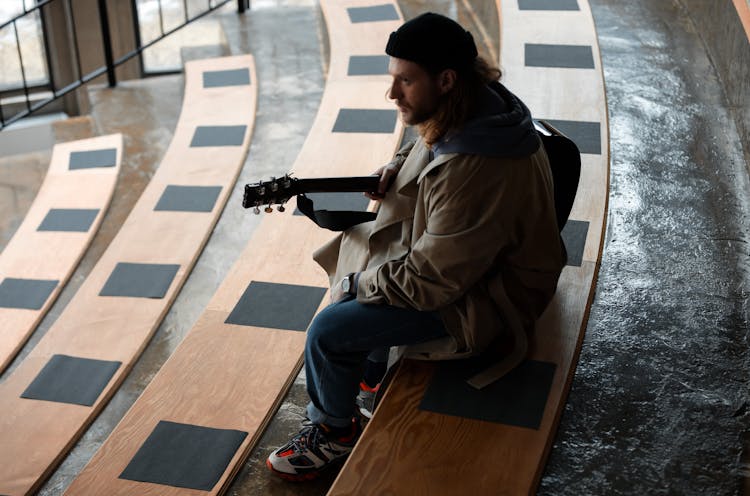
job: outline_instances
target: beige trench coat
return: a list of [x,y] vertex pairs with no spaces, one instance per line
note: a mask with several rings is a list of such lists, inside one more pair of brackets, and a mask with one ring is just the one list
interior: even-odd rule
[[527,334],[552,297],[565,259],[555,217],[551,171],[543,147],[529,157],[514,159],[462,154],[448,154],[429,159],[429,150],[420,138],[413,147],[400,151],[394,160],[403,164],[381,205],[375,220],[352,227],[316,251],[313,258],[327,271],[332,285],[338,283],[347,273],[360,272],[357,300],[363,303],[390,305],[440,313],[448,333],[448,338],[406,348],[406,352],[413,357],[428,359],[454,359],[478,354],[491,347],[499,353],[497,365],[469,382],[480,388],[507,372],[525,357]]

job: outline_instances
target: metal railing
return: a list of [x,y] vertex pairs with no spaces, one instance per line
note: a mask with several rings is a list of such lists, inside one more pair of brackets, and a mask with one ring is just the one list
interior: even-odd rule
[[[0,93],[0,130],[40,109],[102,75],[106,75],[109,86],[114,87],[117,81],[115,68],[140,54],[146,49],[185,26],[215,11],[233,0],[206,0],[206,8],[192,16],[188,15],[188,0],[182,0],[184,7],[184,18],[181,23],[169,29],[164,30],[162,0],[158,0],[160,32],[157,37],[145,43],[141,42],[137,11],[136,0],[131,0],[135,33],[135,49],[115,58],[113,52],[107,0],[97,0],[99,19],[104,57],[104,64],[84,74],[81,62],[81,55],[72,0],[38,0],[33,6],[28,8],[23,1],[23,11],[0,25],[0,31],[11,26],[15,35],[15,41],[20,68],[21,84],[16,88]],[[75,72],[72,82],[62,85],[56,83],[50,59],[44,8],[56,2],[63,2],[70,16],[68,24],[72,43],[72,58],[76,60],[74,66]],[[18,32],[18,23],[37,12],[41,13],[41,18],[46,56],[45,61],[49,80],[49,84],[31,84],[27,78],[21,42]],[[2,96],[15,95],[22,98],[21,108],[6,116],[8,104],[3,102]],[[237,0],[238,12],[243,13],[248,9],[250,0]]]

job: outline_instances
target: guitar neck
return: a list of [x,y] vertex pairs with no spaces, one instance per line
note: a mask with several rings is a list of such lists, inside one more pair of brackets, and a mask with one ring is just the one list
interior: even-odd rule
[[372,175],[368,176],[338,177],[312,178],[297,179],[295,187],[298,191],[310,193],[335,192],[369,192],[377,190],[379,182],[379,176]]

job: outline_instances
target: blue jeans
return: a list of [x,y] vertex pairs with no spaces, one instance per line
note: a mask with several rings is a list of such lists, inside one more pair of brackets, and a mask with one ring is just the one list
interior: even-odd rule
[[392,346],[411,345],[443,337],[447,334],[438,312],[426,312],[383,305],[372,305],[362,304],[349,297],[325,308],[316,316],[307,332],[305,351],[305,364],[308,394],[311,400],[307,408],[307,414],[311,421],[334,427],[349,426],[356,409],[355,402],[365,363],[369,354],[377,355]]

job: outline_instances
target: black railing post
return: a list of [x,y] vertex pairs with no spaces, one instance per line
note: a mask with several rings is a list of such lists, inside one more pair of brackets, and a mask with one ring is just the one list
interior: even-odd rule
[[238,12],[240,13],[244,13],[250,6],[250,0],[238,0]]
[[116,78],[114,61],[112,51],[111,37],[109,23],[106,0],[98,0],[101,28],[103,40],[103,44],[108,82],[109,86],[112,87],[116,86]]
[[31,109],[29,95],[28,86],[26,77],[24,64],[21,47],[20,38],[18,32],[17,24],[16,20],[13,20],[13,26],[15,35],[15,39],[17,50],[21,73],[22,80],[27,109],[29,110]]

